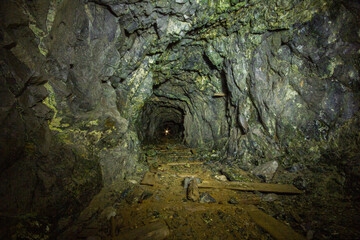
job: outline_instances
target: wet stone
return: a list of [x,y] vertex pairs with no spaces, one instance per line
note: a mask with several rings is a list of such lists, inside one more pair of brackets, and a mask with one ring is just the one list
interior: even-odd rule
[[200,203],[216,203],[216,200],[208,193],[201,193],[200,196]]

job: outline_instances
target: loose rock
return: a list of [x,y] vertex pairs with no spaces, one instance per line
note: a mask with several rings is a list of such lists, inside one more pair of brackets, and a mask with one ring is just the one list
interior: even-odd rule
[[300,176],[296,177],[293,181],[293,185],[299,189],[301,190],[305,190],[307,186],[307,182],[306,181],[302,176]]
[[231,197],[229,201],[227,202],[230,204],[239,204],[239,202],[235,199],[237,198]]
[[216,203],[216,200],[208,193],[201,193],[200,198],[200,203]]
[[255,175],[259,177],[264,179],[267,182],[271,181],[274,175],[277,170],[279,165],[277,161],[269,161],[253,169],[251,172]]
[[187,191],[187,198],[190,200],[194,201],[194,202],[199,200],[199,193],[197,181],[194,179],[192,179],[189,184]]
[[144,176],[142,181],[141,182],[142,185],[148,185],[153,186],[156,182],[156,173],[153,173],[147,172]]
[[266,202],[272,202],[277,200],[278,199],[278,195],[273,193],[269,193],[271,194],[267,194],[262,197],[262,200]]
[[223,181],[227,181],[227,177],[224,175],[215,175],[215,178],[218,180]]
[[143,202],[141,201],[148,199],[152,196],[153,196],[153,193],[148,191],[144,191],[141,196],[139,202]]
[[196,180],[199,185],[201,183],[201,179],[197,178],[192,178],[194,177],[189,178],[191,177],[188,177],[184,178],[184,188],[187,189],[191,180],[194,179]]

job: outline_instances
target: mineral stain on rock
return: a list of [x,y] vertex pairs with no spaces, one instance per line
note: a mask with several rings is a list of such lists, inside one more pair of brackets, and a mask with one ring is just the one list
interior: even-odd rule
[[[171,239],[260,239],[271,238],[255,225],[258,216],[263,216],[285,232],[292,233],[288,226],[301,235],[314,239],[356,239],[359,235],[360,151],[359,146],[360,120],[360,54],[359,3],[355,0],[287,0],[211,0],[207,1],[181,0],[172,1],[94,0],[88,1],[50,0],[17,1],[9,0],[0,2],[0,239],[116,239],[131,233],[150,234]],[[243,191],[245,186],[266,186],[262,184],[280,184],[295,187],[303,194],[291,195]],[[196,178],[226,187],[196,190]],[[271,229],[265,229],[274,239],[284,235],[274,235]],[[257,205],[260,212],[247,205]],[[191,201],[187,200],[189,188]]]

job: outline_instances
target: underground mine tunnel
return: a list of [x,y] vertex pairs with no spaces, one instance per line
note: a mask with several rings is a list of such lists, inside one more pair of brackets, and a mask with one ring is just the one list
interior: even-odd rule
[[73,0],[1,0],[0,8],[0,239],[309,239],[359,239],[360,125],[359,121],[360,65],[360,3],[356,0]]
[[139,119],[138,124],[139,128],[137,132],[140,140],[144,143],[157,143],[166,142],[169,138],[179,143],[183,143],[184,121],[184,110],[171,101],[164,100],[160,100],[155,97],[150,97],[150,99],[144,106]]

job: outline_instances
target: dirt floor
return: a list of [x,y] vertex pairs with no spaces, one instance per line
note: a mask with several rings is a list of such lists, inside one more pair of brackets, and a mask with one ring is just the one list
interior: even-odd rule
[[[224,189],[200,189],[200,194],[207,192],[216,200],[216,203],[198,203],[187,199],[187,192],[184,186],[184,177],[191,177],[198,178],[202,180],[216,180],[215,175],[207,166],[201,165],[190,165],[195,159],[189,148],[179,145],[166,144],[166,145],[157,146],[158,153],[156,159],[152,159],[149,163],[158,167],[151,166],[151,170],[156,173],[157,178],[154,186],[139,185],[135,187],[134,191],[126,197],[126,201],[130,206],[117,209],[117,217],[115,217],[116,231],[125,232],[136,227],[146,225],[154,221],[163,220],[168,226],[171,233],[167,239],[269,239],[269,236],[259,229],[255,223],[251,221],[242,204],[232,204],[228,202],[231,200],[240,202],[259,203],[259,198],[253,193],[236,191]],[[190,164],[174,166],[161,165],[162,163],[187,162]],[[152,193],[151,197],[145,200],[141,200],[141,195],[145,192]]]
[[[59,239],[86,239],[90,240],[103,239],[357,239],[358,233],[356,221],[359,215],[349,199],[342,192],[336,193],[336,188],[330,198],[324,199],[324,195],[328,185],[333,189],[337,185],[332,183],[335,173],[328,180],[323,175],[317,174],[320,178],[314,178],[313,182],[308,182],[305,170],[300,171],[286,170],[279,168],[273,182],[284,183],[295,183],[300,189],[304,190],[302,194],[284,194],[260,191],[243,191],[219,188],[199,188],[200,200],[194,202],[188,199],[187,190],[184,186],[185,179],[197,179],[199,187],[210,182],[220,185],[238,183],[233,178],[242,182],[263,184],[261,179],[247,172],[240,169],[233,171],[217,161],[219,157],[217,152],[202,152],[201,150],[188,148],[181,144],[168,140],[161,144],[144,146],[144,160],[149,168],[144,179],[142,173],[136,178],[118,182],[109,188],[105,188],[93,199],[88,208],[83,211],[77,221],[68,228]],[[305,189],[317,188],[317,192]],[[319,190],[322,186],[326,187],[324,191]]]
[[[126,190],[116,192],[116,185],[109,189],[105,189],[95,198],[87,209],[80,216],[75,226],[70,228],[63,234],[63,238],[92,239],[274,239],[271,235],[252,218],[250,214],[252,207],[261,204],[264,195],[256,191],[240,191],[228,189],[199,188],[200,200],[195,202],[187,198],[187,190],[184,186],[184,178],[198,179],[199,183],[211,182],[221,184],[229,181],[211,160],[218,157],[216,151],[205,154],[196,149],[189,148],[169,140],[158,145],[148,145],[144,147],[145,160],[149,167],[148,174],[153,176],[149,183],[141,184],[142,179],[129,180],[126,186],[120,184],[117,188]],[[261,180],[244,171],[240,171],[241,179],[247,182],[260,182]],[[268,198],[277,198],[277,195],[269,193]],[[277,228],[277,223],[289,226],[278,221],[272,228]],[[154,223],[159,225],[152,229]],[[291,198],[291,194],[284,196]],[[162,232],[165,236],[161,236]]]

